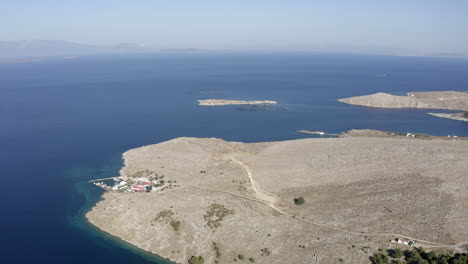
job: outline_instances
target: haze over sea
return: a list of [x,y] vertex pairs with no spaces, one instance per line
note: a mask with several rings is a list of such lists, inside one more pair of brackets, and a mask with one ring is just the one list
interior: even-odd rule
[[[397,132],[413,132],[444,136],[449,135],[468,136],[468,123],[429,116],[427,112],[451,112],[425,109],[380,109],[346,105],[335,101],[339,98],[382,92],[404,95],[411,91],[468,91],[468,60],[458,59],[302,53],[266,54],[233,53],[229,54],[157,54],[89,56],[65,60],[57,59],[32,63],[0,64],[0,154],[2,187],[0,191],[1,215],[0,219],[2,263],[166,263],[161,260],[116,240],[87,224],[83,216],[99,199],[101,191],[86,181],[93,179],[117,175],[121,165],[121,154],[126,150],[183,136],[198,137],[218,137],[226,140],[250,142],[286,140],[315,136],[296,133],[297,129],[318,130],[333,133],[354,129],[368,128]],[[271,111],[243,111],[237,106],[203,107],[196,105],[197,99],[277,100],[281,109]]]

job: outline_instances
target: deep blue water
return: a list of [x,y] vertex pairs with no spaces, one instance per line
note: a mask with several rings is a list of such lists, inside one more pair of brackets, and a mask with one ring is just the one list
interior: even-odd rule
[[[228,140],[251,142],[281,140],[309,137],[294,131],[299,129],[320,130],[335,133],[355,128],[366,128],[405,132],[417,132],[438,135],[468,136],[468,125],[463,122],[435,118],[425,114],[429,110],[399,110],[377,109],[345,105],[337,102],[338,98],[372,93],[380,91],[401,94],[411,91],[468,90],[468,60],[431,58],[395,57],[331,54],[202,54],[168,55],[154,54],[84,57],[73,60],[52,60],[36,63],[0,64],[0,172],[1,178],[0,201],[0,245],[2,263],[165,263],[90,227],[82,216],[99,198],[101,191],[86,182],[90,179],[115,175],[121,166],[120,155],[125,150],[182,136],[205,137],[218,137]],[[266,111],[240,111],[237,106],[198,107],[195,100],[204,98],[253,99],[278,100],[288,110]]]

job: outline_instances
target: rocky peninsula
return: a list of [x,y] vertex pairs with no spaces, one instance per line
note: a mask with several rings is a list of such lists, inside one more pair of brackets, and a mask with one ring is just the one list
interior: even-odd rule
[[468,112],[462,112],[458,113],[427,113],[430,115],[437,117],[450,119],[455,120],[468,122]]
[[185,263],[193,256],[200,256],[208,263],[369,263],[369,257],[380,248],[405,247],[388,241],[397,237],[411,239],[424,248],[462,251],[461,244],[468,238],[468,212],[465,207],[468,202],[468,141],[410,138],[358,136],[351,132],[344,138],[313,138],[276,142],[250,143],[230,142],[213,138],[179,138],[130,150],[123,154],[124,165],[120,173],[130,181],[143,178],[153,182],[157,179],[152,191],[144,192],[107,191],[103,198],[86,216],[93,225],[140,248],[159,255],[178,263]]
[[212,106],[231,105],[248,105],[267,104],[276,104],[279,102],[269,100],[257,101],[234,100],[215,99],[208,99],[204,100],[198,100],[199,105],[206,106]]
[[412,92],[407,94],[407,96],[400,96],[383,93],[377,93],[369,95],[338,99],[339,102],[355,105],[384,108],[417,108],[438,109],[457,110],[468,111],[468,92],[442,91],[444,92]]

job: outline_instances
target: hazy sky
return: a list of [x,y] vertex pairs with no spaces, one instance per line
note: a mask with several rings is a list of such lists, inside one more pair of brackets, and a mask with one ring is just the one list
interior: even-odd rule
[[0,0],[0,40],[44,39],[63,40],[95,44],[112,44],[125,42],[150,44],[160,48],[176,48],[189,47],[213,49],[272,50],[330,50],[411,53],[428,53],[435,52],[468,53],[468,0],[341,0],[282,0],[170,0],[164,1],[148,0]]

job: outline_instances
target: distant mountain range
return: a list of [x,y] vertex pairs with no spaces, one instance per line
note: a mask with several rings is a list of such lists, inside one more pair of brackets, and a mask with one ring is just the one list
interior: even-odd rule
[[0,41],[0,58],[15,58],[38,57],[61,56],[69,56],[89,54],[114,53],[120,53],[143,52],[156,51],[152,48],[141,44],[126,43],[115,45],[105,46],[84,44],[58,40],[20,40],[18,41]]
[[[163,52],[161,53],[205,53],[220,52],[221,50],[216,51],[196,48],[164,48],[160,49],[153,46],[149,46],[142,44],[128,43],[124,43],[113,45],[94,45],[78,43],[60,40],[19,40],[17,41],[0,41],[0,62],[29,62],[41,60],[47,57],[69,57],[81,55],[124,53]],[[323,47],[317,48],[315,52],[335,52],[344,53],[367,54],[398,56],[411,56],[434,57],[445,57],[468,58],[468,54],[452,53],[429,53],[393,52],[389,53],[384,50],[370,48],[354,48],[352,53],[343,47],[337,46],[335,47]]]

